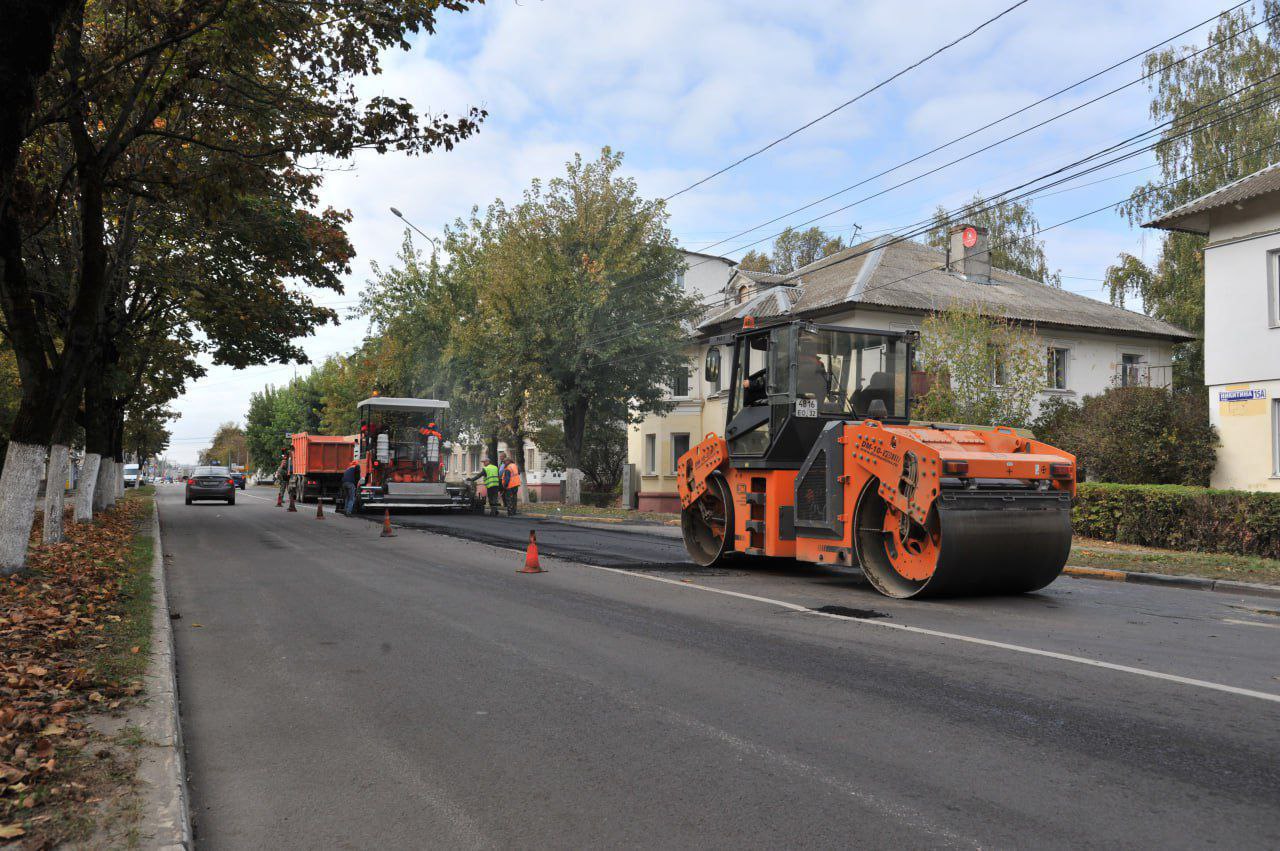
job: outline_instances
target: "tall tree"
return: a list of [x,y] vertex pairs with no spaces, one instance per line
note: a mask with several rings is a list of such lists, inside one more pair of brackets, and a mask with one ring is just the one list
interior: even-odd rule
[[940,205],[936,210],[925,242],[932,247],[945,250],[950,245],[950,231],[955,225],[963,224],[983,227],[988,231],[991,265],[1055,287],[1061,287],[1060,271],[1050,271],[1045,254],[1043,241],[1038,238],[1040,224],[1030,205],[1017,201],[992,202],[976,192],[971,201],[957,210],[949,212]]
[[[1274,99],[1278,87],[1273,79],[1280,71],[1280,1],[1263,0],[1259,12],[1250,5],[1222,15],[1208,38],[1209,48],[1186,59],[1197,48],[1187,45],[1150,53],[1145,61],[1152,93],[1150,116],[1160,122],[1172,121],[1155,150],[1161,176],[1135,189],[1119,210],[1135,225],[1279,160],[1280,106]],[[1204,329],[1204,236],[1172,232],[1164,236],[1154,268],[1138,269],[1140,261],[1122,256],[1106,277],[1112,302],[1123,304],[1126,296],[1138,296],[1145,312],[1202,336]],[[1199,339],[1178,346],[1173,357],[1175,387],[1191,389],[1204,385],[1203,342]],[[1197,121],[1192,115],[1219,100],[1222,117],[1211,122]],[[1255,103],[1263,95],[1272,102]],[[1250,108],[1230,108],[1248,103]]]
[[753,250],[744,255],[738,266],[743,269],[780,274],[787,274],[797,269],[844,249],[846,245],[842,237],[829,235],[816,225],[802,232],[789,227],[784,230],[775,238],[770,255]]
[[667,214],[663,202],[641,198],[634,180],[621,176],[622,155],[606,148],[591,162],[578,155],[567,164],[566,173],[544,184],[536,180],[516,206],[496,212],[496,243],[480,262],[494,274],[479,276],[476,304],[501,333],[492,335],[492,362],[538,375],[551,395],[563,429],[567,501],[579,499],[584,435],[591,412],[622,404],[641,412],[666,408],[666,377],[685,367],[685,329],[680,319],[694,314],[695,303],[674,280],[682,259],[666,224]]
[[200,464],[223,466],[232,465],[244,466],[249,463],[249,451],[245,431],[235,422],[225,422],[219,426],[208,448],[199,453]]
[[[13,179],[4,171],[8,140],[0,140],[0,307],[4,329],[17,357],[22,393],[7,457],[0,488],[0,571],[14,571],[23,565],[43,447],[62,438],[104,340],[109,312],[119,309],[136,232],[122,216],[120,234],[111,235],[113,193],[132,198],[132,209],[154,206],[202,212],[206,231],[215,236],[236,222],[244,193],[286,195],[291,211],[314,207],[318,173],[299,167],[300,157],[346,158],[359,148],[421,152],[450,147],[475,131],[483,113],[474,110],[460,119],[417,115],[408,102],[380,96],[362,100],[354,90],[355,78],[379,71],[379,54],[388,47],[408,48],[409,33],[434,30],[438,10],[464,11],[470,0],[370,0],[336,7],[327,0],[135,0],[89,4],[70,2],[55,37],[52,65],[40,76],[41,59],[19,57],[24,81],[36,84],[36,99],[0,95],[0,109],[16,104],[23,116]],[[66,214],[75,245],[63,290],[68,310],[51,310],[45,291],[27,276],[28,234]],[[208,305],[235,304],[239,277],[228,281],[210,274],[199,292]],[[305,317],[310,304],[283,286],[292,269],[268,264],[263,271]],[[199,157],[203,180],[181,181],[180,164]]]

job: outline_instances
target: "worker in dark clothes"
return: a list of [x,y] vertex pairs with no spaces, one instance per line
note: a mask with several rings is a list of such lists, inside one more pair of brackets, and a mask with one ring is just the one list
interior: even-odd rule
[[489,511],[494,516],[498,516],[501,495],[500,474],[499,468],[486,456],[483,460],[482,469],[468,479],[473,482],[483,477]]
[[517,500],[521,479],[518,466],[513,458],[506,458],[502,467],[501,479],[503,489],[502,493],[508,516],[514,516],[517,512]]
[[353,460],[343,474],[341,490],[341,496],[338,509],[348,516],[354,516],[360,476],[359,465]]

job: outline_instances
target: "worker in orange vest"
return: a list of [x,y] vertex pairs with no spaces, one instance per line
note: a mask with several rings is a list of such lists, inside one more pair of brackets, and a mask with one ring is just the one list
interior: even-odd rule
[[508,516],[514,516],[517,512],[517,499],[521,479],[519,470],[515,460],[504,453],[501,476],[502,491],[503,501],[506,507]]

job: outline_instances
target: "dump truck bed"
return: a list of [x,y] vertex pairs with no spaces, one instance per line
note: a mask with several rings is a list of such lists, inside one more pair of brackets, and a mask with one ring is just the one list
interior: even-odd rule
[[313,475],[329,473],[342,474],[352,462],[354,447],[353,439],[349,436],[332,436],[312,435],[304,432],[293,434],[293,475]]

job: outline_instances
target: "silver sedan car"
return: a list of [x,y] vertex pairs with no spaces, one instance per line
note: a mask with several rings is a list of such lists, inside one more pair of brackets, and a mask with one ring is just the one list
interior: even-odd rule
[[236,486],[228,468],[213,466],[197,467],[186,482],[185,501],[188,506],[198,500],[215,500],[224,501],[229,505],[234,505]]

